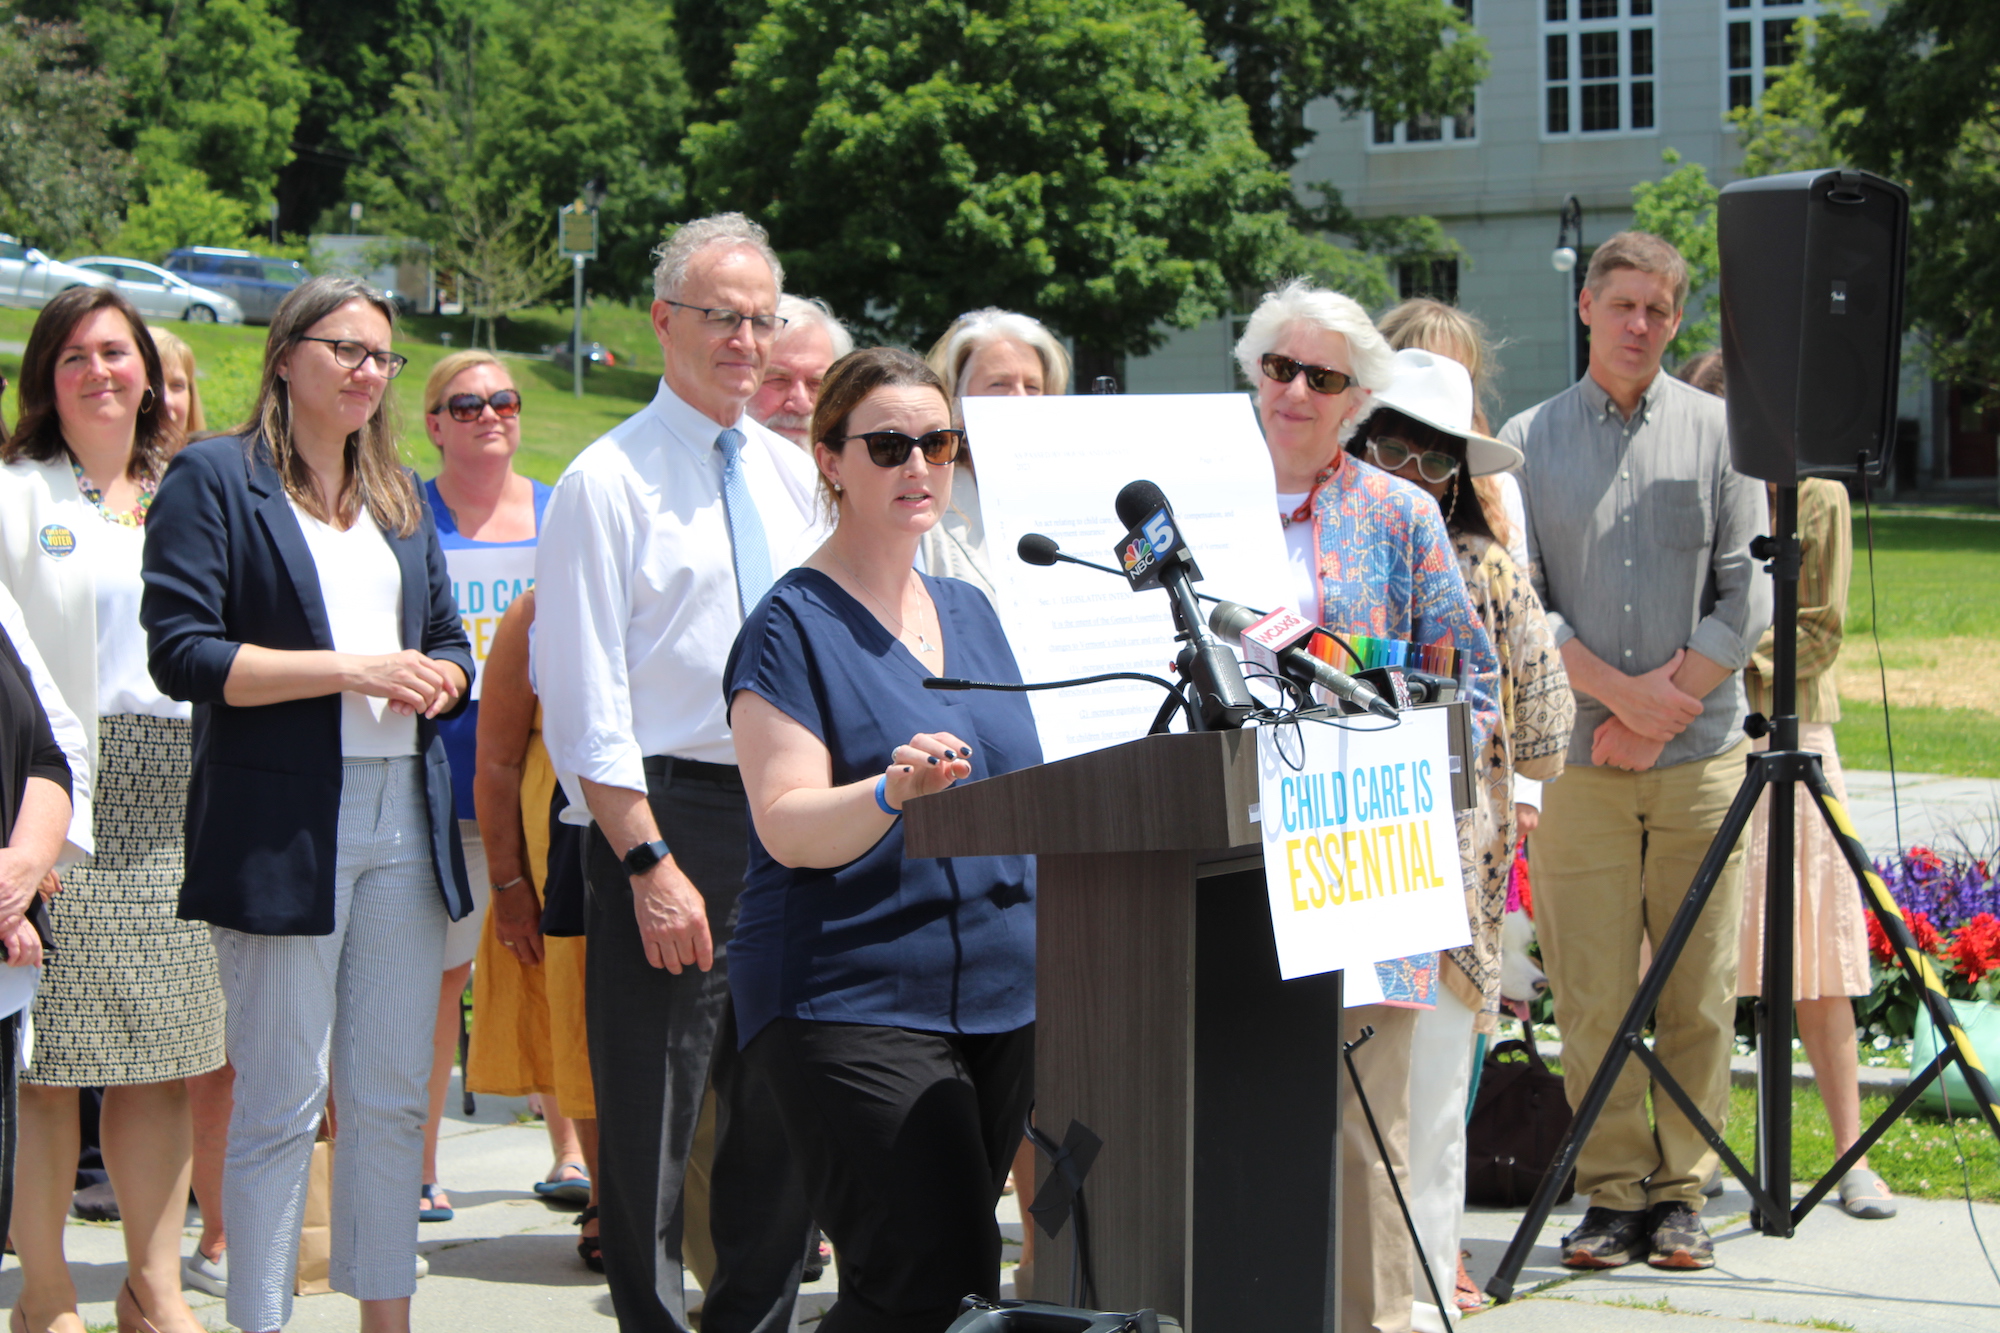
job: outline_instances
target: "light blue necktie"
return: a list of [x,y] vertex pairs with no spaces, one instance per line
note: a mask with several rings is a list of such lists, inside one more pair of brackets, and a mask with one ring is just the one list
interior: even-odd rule
[[742,614],[747,615],[762,598],[774,581],[768,544],[760,516],[752,500],[742,466],[741,455],[745,440],[743,433],[730,427],[720,432],[715,443],[723,456],[722,491]]

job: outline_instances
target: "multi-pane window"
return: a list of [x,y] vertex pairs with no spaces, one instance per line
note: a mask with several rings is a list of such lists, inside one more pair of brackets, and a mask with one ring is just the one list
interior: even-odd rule
[[1450,305],[1457,305],[1459,290],[1459,266],[1457,258],[1447,258],[1398,261],[1397,268],[1399,299],[1406,300],[1418,297],[1430,297]]
[[1820,11],[1819,0],[1724,0],[1723,22],[1725,76],[1724,103],[1726,111],[1754,106],[1761,95],[1798,56],[1801,37],[1799,21]]
[[1542,0],[1543,136],[1566,137],[1627,131],[1649,132],[1656,128],[1656,39],[1655,0]]
[[[1378,148],[1419,145],[1472,145],[1478,141],[1476,95],[1455,113],[1443,115],[1431,114],[1420,115],[1401,122],[1384,120],[1371,114],[1371,147]],[[1474,20],[1474,0],[1455,0],[1456,6],[1468,23]]]

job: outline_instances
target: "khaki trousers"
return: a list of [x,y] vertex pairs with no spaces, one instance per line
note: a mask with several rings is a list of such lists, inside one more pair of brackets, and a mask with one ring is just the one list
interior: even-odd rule
[[[1542,821],[1530,844],[1536,923],[1563,1040],[1562,1061],[1568,1101],[1580,1104],[1638,987],[1642,941],[1665,934],[1745,773],[1747,738],[1720,756],[1643,773],[1576,765],[1545,789]],[[1743,851],[1739,842],[1664,988],[1655,1015],[1655,1053],[1700,1110],[1720,1130],[1727,1110],[1741,908]],[[1650,1081],[1642,1062],[1629,1059],[1577,1160],[1577,1190],[1599,1206],[1632,1212],[1666,1200],[1702,1207],[1700,1186],[1718,1160],[1663,1090],[1654,1088],[1652,1117],[1645,1104]]]
[[[1407,1333],[1411,1326],[1414,1266],[1409,1236],[1383,1161],[1344,1069],[1342,1083],[1342,1171],[1338,1238],[1341,1288],[1340,1333]],[[1363,1026],[1373,1026],[1375,1036],[1355,1052],[1356,1069],[1407,1198],[1408,1188],[1411,1052],[1418,1011],[1384,1005],[1349,1007],[1343,1014],[1343,1041],[1354,1042]]]

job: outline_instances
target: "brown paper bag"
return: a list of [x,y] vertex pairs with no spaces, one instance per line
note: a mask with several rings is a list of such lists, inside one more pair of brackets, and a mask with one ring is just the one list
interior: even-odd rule
[[314,1142],[298,1253],[294,1289],[297,1296],[330,1293],[331,1199],[334,1143],[327,1138]]

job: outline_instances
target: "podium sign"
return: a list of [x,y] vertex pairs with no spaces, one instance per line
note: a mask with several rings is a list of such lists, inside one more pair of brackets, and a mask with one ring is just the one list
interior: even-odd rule
[[1259,809],[1265,876],[1281,977],[1288,979],[1338,970],[1370,970],[1375,962],[1468,944],[1469,933],[1453,811],[1447,709],[1406,711],[1396,727],[1358,716],[1343,725],[1310,722],[1258,729]]

